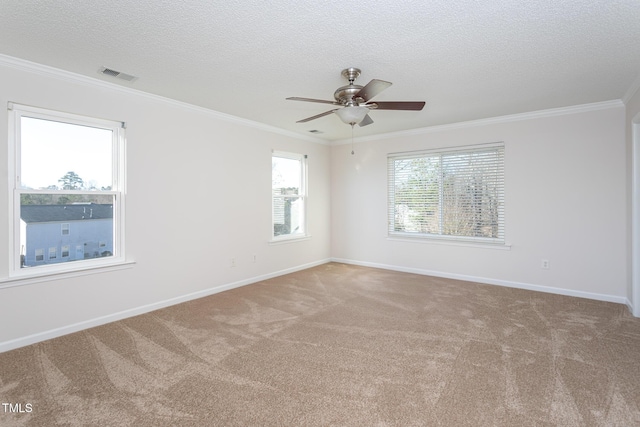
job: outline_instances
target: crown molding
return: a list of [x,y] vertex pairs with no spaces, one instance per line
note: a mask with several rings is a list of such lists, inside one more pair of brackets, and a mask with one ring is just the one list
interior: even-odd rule
[[0,66],[3,66],[51,78],[95,88],[100,88],[135,96],[141,97],[182,109],[200,113],[228,122],[243,126],[323,145],[329,145],[326,140],[289,131],[276,127],[253,121],[184,102],[161,96],[109,82],[49,66],[6,55],[0,54]]
[[[6,55],[0,54],[0,65],[52,78],[96,88],[101,88],[130,95],[134,95],[182,109],[200,113],[228,122],[243,126],[323,145],[341,145],[353,143],[351,138],[331,141],[289,131],[283,129],[180,101],[94,78],[49,66]],[[363,142],[388,139],[483,126],[546,117],[550,117],[619,107],[625,105],[640,89],[640,74],[621,100],[615,100],[515,114],[448,124],[431,126],[408,130],[355,138],[353,142]]]
[[640,73],[635,80],[626,92],[622,98],[622,102],[626,105],[630,100],[638,91],[640,88]]
[[[533,119],[559,116],[607,109],[624,107],[622,100],[611,100],[601,102],[549,109],[481,119],[442,125],[438,125],[408,130],[355,138],[353,142],[364,142],[391,139],[400,137],[420,135],[441,132],[471,128],[483,126],[521,121]],[[352,140],[349,138],[333,141],[333,145],[342,145],[351,144]]]

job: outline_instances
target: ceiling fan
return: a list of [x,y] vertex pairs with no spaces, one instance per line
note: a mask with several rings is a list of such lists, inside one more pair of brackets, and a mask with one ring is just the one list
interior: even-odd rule
[[368,114],[370,110],[398,110],[419,111],[423,109],[425,102],[398,102],[392,101],[376,102],[372,102],[371,99],[390,86],[391,82],[375,79],[372,80],[363,87],[353,83],[361,74],[360,69],[351,67],[343,70],[341,75],[349,81],[348,85],[338,88],[334,93],[335,101],[296,97],[290,97],[285,99],[291,100],[330,104],[343,107],[334,109],[297,121],[297,123],[303,123],[334,113],[338,115],[343,122],[352,126],[356,124],[360,126],[365,126],[374,122]]

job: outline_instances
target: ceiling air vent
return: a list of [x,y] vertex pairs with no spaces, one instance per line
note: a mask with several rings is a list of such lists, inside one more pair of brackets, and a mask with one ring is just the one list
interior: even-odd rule
[[135,81],[138,77],[131,75],[114,70],[109,68],[103,67],[99,68],[99,73],[104,75],[131,82]]

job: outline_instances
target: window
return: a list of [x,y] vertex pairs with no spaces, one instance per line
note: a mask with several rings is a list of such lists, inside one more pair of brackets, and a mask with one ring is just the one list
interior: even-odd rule
[[389,235],[396,236],[413,236],[493,243],[504,243],[504,144],[489,144],[441,151],[393,154],[388,157]]
[[277,152],[272,154],[272,206],[273,240],[281,240],[306,236],[306,155]]
[[[124,191],[124,123],[91,118],[30,107],[10,104],[10,151],[11,219],[12,228],[11,275],[45,274],[116,263],[124,260],[123,233]],[[48,256],[44,257],[43,248],[48,248]],[[71,247],[77,248],[73,253]]]

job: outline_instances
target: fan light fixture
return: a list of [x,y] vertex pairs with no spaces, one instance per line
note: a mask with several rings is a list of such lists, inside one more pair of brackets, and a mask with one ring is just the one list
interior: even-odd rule
[[363,121],[365,117],[369,112],[369,108],[362,106],[346,106],[348,107],[341,108],[334,111],[345,124],[353,125],[358,124]]

